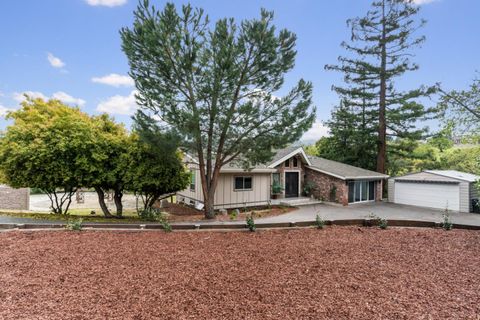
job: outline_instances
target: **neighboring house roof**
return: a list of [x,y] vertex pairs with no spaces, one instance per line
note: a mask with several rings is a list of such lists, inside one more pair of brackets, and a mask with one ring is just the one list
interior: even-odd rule
[[471,182],[475,182],[479,180],[480,176],[479,176],[472,174],[458,171],[454,170],[428,170],[425,172],[432,173],[438,175],[452,178],[464,181]]
[[427,170],[422,172],[410,174],[403,176],[394,178],[397,181],[428,182],[454,183],[459,183],[463,181],[470,182],[475,182],[480,179],[480,176],[475,175],[454,170]]
[[442,183],[452,183],[457,184],[460,182],[458,179],[454,179],[449,177],[438,175],[428,172],[419,172],[417,173],[407,174],[407,175],[399,177],[394,177],[395,181],[406,182],[421,182]]
[[309,167],[310,169],[321,172],[325,174],[330,175],[343,180],[373,179],[385,179],[390,176],[387,175],[357,167],[339,162],[313,156],[308,156],[311,163]]

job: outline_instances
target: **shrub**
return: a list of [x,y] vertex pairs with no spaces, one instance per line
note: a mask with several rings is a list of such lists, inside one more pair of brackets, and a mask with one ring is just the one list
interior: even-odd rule
[[74,231],[81,231],[83,228],[83,221],[80,217],[79,219],[71,220],[68,221],[65,227],[67,230]]
[[333,185],[332,183],[330,190],[330,195],[329,193],[330,199],[331,202],[336,202],[337,189],[336,185]]
[[453,229],[453,224],[451,221],[450,217],[450,213],[448,209],[449,208],[446,208],[444,213],[443,216],[442,228],[447,231]]
[[307,180],[304,184],[303,191],[306,196],[310,196],[314,190],[315,190],[316,186],[312,181]]
[[[376,225],[380,228],[383,229],[387,229],[388,225],[388,220],[384,218],[382,218],[378,216],[373,213],[370,213],[369,215],[369,219],[374,220]],[[370,224],[369,226],[371,226]]]
[[139,214],[140,218],[143,220],[151,222],[158,222],[166,232],[168,232],[172,231],[172,228],[168,220],[167,216],[157,209],[155,209],[150,207],[148,208],[140,211]]
[[276,182],[275,181],[272,185],[272,194],[277,195],[277,194],[281,194],[283,190],[283,188],[280,183]]
[[235,209],[231,211],[229,215],[230,219],[232,220],[236,220],[239,214],[240,213],[238,209]]
[[316,220],[315,220],[317,228],[319,229],[323,229],[325,225],[325,221],[320,217],[321,216],[317,214],[316,216]]
[[246,219],[246,223],[248,228],[251,232],[254,232],[256,230],[255,221],[254,223],[253,213],[252,215],[248,215]]

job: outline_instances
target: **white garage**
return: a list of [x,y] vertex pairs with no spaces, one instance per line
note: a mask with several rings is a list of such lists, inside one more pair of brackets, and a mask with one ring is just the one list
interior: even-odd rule
[[439,209],[448,209],[452,211],[469,212],[473,212],[472,199],[478,199],[478,194],[476,186],[476,182],[480,177],[471,174],[450,170],[431,170],[389,179],[388,190],[389,202],[401,204]]

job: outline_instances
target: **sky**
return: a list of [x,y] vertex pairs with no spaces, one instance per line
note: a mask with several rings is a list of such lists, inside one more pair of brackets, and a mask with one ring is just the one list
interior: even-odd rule
[[[109,113],[118,121],[130,126],[132,113],[136,110],[133,81],[128,77],[128,62],[121,49],[120,28],[131,26],[137,0],[0,0],[0,115],[4,115],[6,111],[18,109],[25,92],[35,97],[57,98],[71,105],[77,105],[89,114]],[[313,102],[317,109],[317,120],[312,129],[304,135],[303,140],[309,141],[316,140],[328,133],[322,122],[329,118],[331,110],[338,102],[338,97],[331,89],[332,84],[342,84],[342,75],[324,69],[325,64],[335,64],[338,56],[344,53],[340,46],[341,42],[349,39],[349,31],[346,25],[346,19],[366,14],[371,0],[295,0],[244,0],[240,1],[204,0],[191,0],[191,5],[204,9],[212,21],[225,17],[234,17],[237,21],[258,17],[261,7],[275,12],[275,24],[279,29],[285,28],[297,34],[297,57],[294,69],[286,75],[285,93],[302,78],[312,82],[314,87]],[[478,54],[480,50],[480,0],[415,0],[421,8],[419,16],[429,21],[421,32],[428,39],[421,48],[415,50],[414,61],[420,65],[420,70],[406,75],[397,84],[403,89],[411,89],[423,84],[430,85],[440,82],[445,90],[466,88],[480,68]],[[149,0],[158,8],[162,8],[167,1]],[[2,118],[0,122],[0,129],[4,129],[9,123]],[[425,103],[434,105],[437,101],[435,97]],[[174,0],[178,6],[188,2]]]

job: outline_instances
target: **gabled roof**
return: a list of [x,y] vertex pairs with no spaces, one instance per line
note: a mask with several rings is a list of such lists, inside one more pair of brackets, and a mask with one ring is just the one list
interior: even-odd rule
[[395,178],[395,181],[427,182],[452,183],[459,183],[463,181],[468,182],[475,182],[480,179],[480,176],[475,175],[454,170],[427,170],[425,171],[416,173],[408,174],[404,176],[398,177]]
[[468,182],[475,182],[479,180],[480,176],[479,176],[472,174],[458,171],[454,170],[426,170],[425,172],[445,177],[451,178]]
[[339,162],[313,156],[308,156],[311,163],[309,167],[311,169],[344,180],[374,179],[385,179],[390,176],[387,175],[357,167]]
[[311,165],[310,161],[308,157],[302,147],[297,147],[294,146],[290,147],[286,147],[288,148],[278,150],[271,162],[268,166],[270,168],[274,168],[292,157],[298,154],[302,156],[303,159],[307,165]]

